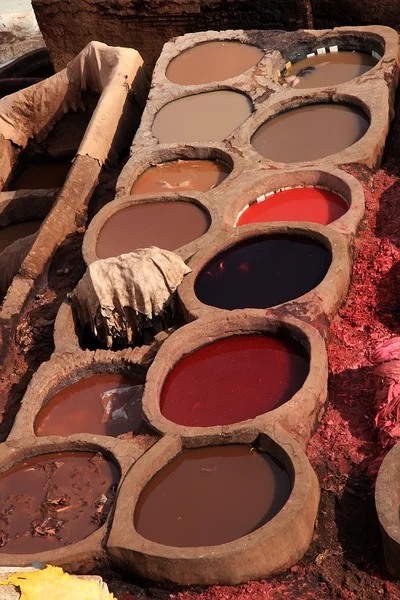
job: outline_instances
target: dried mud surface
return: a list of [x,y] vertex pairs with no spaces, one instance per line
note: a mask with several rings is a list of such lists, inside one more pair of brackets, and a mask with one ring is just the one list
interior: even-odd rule
[[[155,588],[104,570],[100,573],[119,600],[290,600],[295,599],[394,600],[400,598],[400,583],[389,580],[385,570],[374,502],[374,481],[382,451],[378,445],[374,425],[375,414],[371,354],[376,342],[400,333],[400,229],[398,225],[398,215],[400,204],[400,162],[397,154],[400,143],[400,96],[396,102],[397,116],[392,126],[381,170],[365,185],[367,212],[356,241],[356,255],[350,292],[329,330],[328,347],[330,366],[330,401],[325,417],[310,442],[308,455],[318,475],[322,491],[319,516],[313,541],[304,559],[284,574],[264,582],[249,582],[237,587],[215,586],[207,589],[171,590]],[[83,261],[79,260],[82,231],[78,231],[59,251],[61,257],[55,257],[49,271],[19,322],[17,332],[4,332],[11,337],[6,356],[1,357],[3,368],[0,380],[0,440],[4,440],[30,377],[43,360],[47,360],[52,350],[52,326],[59,303],[83,273]]]

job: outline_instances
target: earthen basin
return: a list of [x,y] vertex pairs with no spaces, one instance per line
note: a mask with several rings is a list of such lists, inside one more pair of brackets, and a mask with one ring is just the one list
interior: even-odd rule
[[[123,197],[111,202],[101,209],[91,222],[85,235],[83,245],[83,255],[87,266],[100,258],[106,258],[104,253],[111,252],[112,231],[109,226],[115,221],[121,222],[115,229],[118,248],[125,250],[114,255],[133,251],[138,248],[155,246],[174,251],[185,260],[194,254],[199,246],[211,237],[215,228],[214,221],[215,210],[205,198],[196,192],[188,192],[183,195],[176,193],[165,193],[161,195],[148,194]],[[122,240],[122,220],[126,211],[134,218],[134,211],[148,209],[147,226],[140,227],[140,242],[135,241],[134,235],[130,236],[131,228],[127,227]],[[154,223],[153,213],[155,217],[159,211],[159,220]],[[169,233],[168,227],[174,228]],[[172,213],[168,208],[170,204]],[[179,247],[174,247],[177,242]]]
[[[375,68],[385,55],[386,40],[380,36],[371,36],[368,31],[364,31],[362,36],[348,30],[339,35],[333,36],[328,34],[319,38],[317,42],[312,45],[306,44],[302,47],[295,50],[288,49],[284,54],[287,61],[286,68],[282,74],[282,83],[288,83],[292,86],[292,81],[287,81],[288,76],[290,80],[298,71],[313,65],[317,65],[316,72],[312,70],[304,74],[301,80],[301,87],[294,86],[294,89],[307,89],[334,86],[352,82]],[[318,67],[322,62],[322,68]]]
[[[262,307],[263,301],[256,293],[256,287],[252,292],[255,302],[247,305],[246,286],[241,288],[241,296],[229,295],[229,309],[221,307],[225,305],[213,300],[208,304],[202,301],[197,284],[200,274],[211,273],[208,286],[214,296],[223,280],[208,270],[209,263],[217,269],[219,263],[223,278],[228,274],[232,282],[246,280],[253,273],[251,263],[234,262],[231,270],[230,262],[224,263],[224,252],[239,249],[245,244],[254,244],[260,240],[273,240],[282,238],[300,240],[310,240],[313,247],[324,247],[327,253],[323,260],[329,260],[321,271],[319,260],[319,250],[316,256],[315,271],[315,279],[310,275],[307,287],[299,276],[300,287],[296,290],[304,290],[301,295],[284,292],[281,297],[288,300],[274,306],[270,302],[268,312],[284,307],[295,316],[307,316],[307,320],[312,322],[324,315],[329,318],[336,310],[345,296],[350,280],[350,250],[348,246],[347,237],[340,234],[330,228],[315,224],[289,224],[279,223],[248,225],[236,228],[222,238],[214,238],[214,247],[203,248],[188,262],[192,270],[177,290],[186,318],[190,320],[209,314],[225,314],[230,310],[236,308],[245,308],[249,311],[267,309],[266,305]],[[307,247],[301,249],[304,256],[303,268],[307,263]],[[257,285],[265,286],[266,282],[260,278]],[[277,268],[275,263],[271,261],[270,266],[273,270]],[[286,263],[286,270],[292,268],[291,263]],[[237,277],[233,268],[237,265]],[[290,245],[290,252],[294,251]],[[303,260],[299,255],[298,260]],[[224,293],[226,297],[226,287]]]
[[[42,364],[36,372],[23,398],[8,439],[14,441],[22,438],[36,444],[50,435],[59,439],[84,439],[90,441],[100,441],[104,444],[113,444],[116,449],[128,444],[130,456],[138,458],[157,439],[145,425],[142,415],[142,398],[147,368],[156,351],[154,347],[147,347],[142,353],[138,349],[115,352],[99,350],[95,353],[82,351],[78,348],[55,352],[49,361]],[[83,396],[81,401],[78,396],[77,417],[75,421],[73,410],[76,394]],[[58,423],[56,416],[61,407],[61,413],[66,410],[62,425]],[[107,392],[120,388],[121,394]],[[51,408],[57,411],[54,418],[51,414]],[[70,410],[63,409],[63,403],[67,405]],[[85,420],[89,425],[88,429],[84,427]]]
[[[287,430],[301,445],[305,445],[324,412],[327,395],[326,381],[328,369],[325,345],[319,333],[310,325],[288,317],[268,318],[259,313],[250,315],[247,311],[233,311],[227,315],[204,318],[189,324],[175,332],[164,342],[148,372],[143,401],[143,408],[146,419],[154,429],[165,435],[180,436],[188,447],[195,446],[199,441],[223,435],[225,440],[234,440],[238,432],[254,431],[277,423]],[[278,360],[273,369],[280,372],[282,377],[289,377],[287,385],[281,387],[280,381],[277,387],[271,380],[264,389],[265,382],[274,376],[268,370],[268,361],[256,367],[252,362],[257,356],[257,349],[240,349],[248,355],[246,360],[251,360],[246,370],[254,372],[254,379],[246,383],[247,389],[240,393],[240,377],[232,374],[231,381],[225,382],[234,403],[237,398],[247,397],[246,404],[252,405],[251,409],[247,405],[245,411],[232,409],[226,411],[228,421],[223,424],[208,424],[221,418],[214,416],[209,398],[215,392],[208,377],[199,369],[204,368],[202,361],[196,368],[190,367],[191,378],[198,377],[194,383],[196,389],[189,399],[182,399],[182,409],[193,398],[194,408],[186,415],[184,424],[178,419],[174,421],[162,407],[164,387],[168,379],[184,358],[193,357],[199,350],[211,349],[214,342],[228,342],[235,338],[246,342],[254,336],[261,341],[263,336],[276,341],[270,355],[270,361]],[[292,362],[281,347],[282,341],[294,346],[298,354]],[[285,401],[262,413],[272,398],[272,392]],[[223,351],[219,350],[214,357],[206,359],[213,368],[222,363],[218,353]],[[169,406],[174,407],[174,388],[169,387]],[[235,365],[235,369],[240,369],[240,363],[233,352],[231,359]],[[196,425],[197,416],[202,419],[208,419],[207,424],[201,426]],[[223,371],[217,376],[216,390],[225,375]],[[222,401],[219,397],[215,401],[222,411]],[[235,420],[240,413],[244,415],[244,420]],[[182,377],[181,369],[178,377]]]
[[389,452],[384,459],[381,465],[376,482],[375,495],[376,508],[380,526],[383,544],[386,567],[392,577],[398,579],[400,576],[400,445],[398,442]]
[[30,236],[38,231],[43,221],[39,219],[17,223],[11,224],[3,228],[0,228],[0,253],[6,248],[16,241],[26,237]]
[[188,95],[173,99],[162,107],[155,116],[152,126],[152,135],[158,140],[160,144],[200,142],[218,142],[226,139],[250,117],[253,109],[252,101],[247,95],[234,90],[222,90],[204,91],[198,94]]
[[[114,520],[107,547],[109,554],[114,565],[150,580],[190,585],[235,584],[252,579],[264,578],[284,570],[297,562],[305,552],[311,540],[319,501],[319,491],[317,479],[307,458],[295,441],[279,427],[267,427],[262,433],[254,432],[236,436],[234,444],[252,445],[260,451],[267,453],[280,463],[289,475],[292,487],[289,499],[274,517],[265,524],[248,534],[229,542],[211,546],[183,547],[170,546],[145,539],[136,530],[134,521],[136,508],[142,492],[155,475],[188,446],[178,437],[166,436],[144,456],[130,471],[121,487]],[[220,436],[213,436],[204,444],[208,447],[219,446],[227,442]]]
[[[232,156],[226,151],[223,142],[212,147],[199,144],[193,145],[178,145],[173,144],[161,147],[157,145],[152,148],[147,149],[142,153],[134,153],[124,167],[118,179],[116,193],[116,197],[119,198],[124,196],[136,194],[136,185],[141,183],[141,178],[145,175],[151,173],[156,173],[158,167],[166,165],[176,164],[187,165],[191,162],[206,161],[207,163],[220,164],[226,171],[227,178],[209,190],[212,194],[214,189],[226,189],[232,177],[232,171],[235,171],[236,162]],[[172,191],[179,191],[184,195],[189,188],[185,189],[179,190],[169,190]],[[163,193],[168,191],[164,182],[163,189],[158,191]],[[167,183],[172,183],[169,179]],[[151,193],[147,191],[143,193]]]
[[[32,554],[14,554],[4,551],[0,553],[0,564],[4,566],[30,566],[33,561],[61,566],[65,569],[80,572],[89,572],[98,561],[104,560],[103,542],[109,525],[111,512],[107,516],[106,521],[85,538],[68,546],[60,547],[45,551],[36,551]],[[122,465],[112,450],[98,443],[80,443],[76,441],[68,440],[62,441],[58,438],[42,438],[40,443],[32,445],[23,442],[17,443],[5,443],[0,446],[0,474],[4,474],[11,468],[36,457],[56,454],[61,456],[65,453],[79,456],[80,452],[93,454],[98,453],[113,464],[113,468],[119,479],[126,471],[126,467]]]
[[178,192],[183,193],[190,191],[207,192],[219,186],[228,176],[232,169],[223,162],[204,159],[200,160],[193,160],[187,159],[161,163],[148,168],[138,177],[132,187],[131,194],[148,193]]
[[[259,203],[264,204],[272,200],[274,203],[275,193],[286,192],[292,189],[299,190],[303,188],[315,188],[323,192],[325,190],[338,195],[347,204],[348,210],[341,217],[330,223],[328,227],[345,234],[354,235],[360,223],[365,211],[364,193],[361,185],[357,179],[350,175],[336,169],[328,169],[320,170],[311,168],[268,174],[260,173],[253,176],[250,182],[246,182],[237,190],[230,192],[229,197],[224,204],[223,211],[224,220],[231,225],[237,226],[239,218],[247,208]],[[298,221],[305,221],[304,213],[298,211]]]
[[321,160],[339,153],[354,145],[364,137],[370,125],[368,115],[358,107],[339,103],[324,103],[304,104],[295,108],[282,112],[269,119],[256,130],[251,139],[251,143],[257,152],[269,160],[286,164]]
[[377,64],[379,59],[370,53],[351,51],[353,52],[332,50],[329,52],[321,52],[305,58],[293,64],[286,70],[284,75],[286,80],[294,89],[307,89],[312,88],[334,86],[351,81],[363,75],[373,69]]
[[255,66],[263,58],[264,52],[255,46],[232,40],[219,40],[200,43],[185,50],[171,60],[166,71],[166,77],[174,83],[181,85],[197,85],[230,79],[238,76]]

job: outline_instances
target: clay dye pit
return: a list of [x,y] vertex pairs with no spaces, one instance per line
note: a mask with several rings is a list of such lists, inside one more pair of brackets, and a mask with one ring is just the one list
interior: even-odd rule
[[225,80],[240,75],[258,63],[263,56],[263,52],[256,47],[233,41],[214,41],[200,44],[184,52],[170,62],[166,72],[168,80],[181,85],[196,85]]
[[245,225],[251,223],[285,221],[301,221],[317,223],[327,225],[342,217],[348,211],[349,206],[343,198],[332,191],[310,187],[288,189],[267,195],[249,205],[239,216],[236,226]]
[[17,240],[29,236],[38,231],[43,221],[41,220],[35,220],[31,221],[28,221],[11,225],[5,227],[0,229],[0,253],[7,247]]
[[210,217],[202,208],[190,202],[149,202],[149,203],[131,206],[114,213],[106,222],[101,230],[97,241],[96,250],[97,256],[102,259],[112,257],[131,252],[139,248],[146,248],[154,246],[167,250],[175,250],[198,238],[206,232],[210,225]]
[[303,347],[298,343],[265,335],[237,335],[208,344],[181,359],[168,376],[161,392],[161,412],[169,420],[184,426],[198,426],[203,427],[236,423],[247,420],[268,412],[288,401],[302,386],[309,372],[309,360]]
[[136,379],[118,374],[99,374],[81,380],[63,389],[50,398],[38,415],[35,424],[35,431],[37,436],[66,436],[78,433],[86,433],[116,437],[124,433],[136,431],[142,422],[141,401],[144,386]]
[[232,91],[223,90],[203,93],[184,97],[168,103],[157,114],[152,125],[152,133],[161,143],[200,142],[223,141],[233,133],[252,113],[252,104],[249,98],[243,94]]
[[297,89],[305,89],[337,85],[343,83],[347,82],[369,71],[378,63],[378,59],[370,54],[363,52],[357,52],[342,51],[317,54],[306,58],[292,65],[285,73],[285,79],[289,82],[291,86]]
[[195,282],[195,295],[204,304],[228,310],[250,308],[267,308],[299,298],[317,286],[324,279],[332,260],[331,252],[324,246],[305,236],[294,236],[273,235],[269,236],[254,238],[233,246],[222,252],[209,262],[200,273]]
[[188,450],[183,452],[153,477],[140,495],[135,511],[134,522],[137,532],[143,537],[154,542],[175,547],[190,547],[211,546],[230,542],[249,534],[267,523],[281,510],[291,494],[291,482],[288,473],[268,454],[246,445],[229,445]]
[[369,127],[369,121],[365,113],[357,107],[340,104],[330,104],[315,104],[304,106],[290,110],[270,119],[259,128],[252,137],[251,142],[254,148],[264,157],[277,162],[287,163],[309,161],[321,159],[339,152],[354,144],[363,137]]
[[36,164],[26,164],[17,170],[16,174],[8,187],[9,190],[34,189],[49,189],[62,187],[71,167],[71,162],[69,159],[64,161],[44,162]]
[[63,452],[43,455],[29,459],[10,469],[0,477],[0,553],[36,555],[40,552],[61,548],[84,539],[104,523],[113,503],[115,491],[119,478],[118,471],[115,466],[100,455],[87,452]]
[[197,191],[206,192],[216,187],[226,179],[231,171],[230,167],[219,161],[207,160],[178,160],[161,164],[147,169],[137,180],[132,188],[131,193],[135,194],[167,192],[195,190]]

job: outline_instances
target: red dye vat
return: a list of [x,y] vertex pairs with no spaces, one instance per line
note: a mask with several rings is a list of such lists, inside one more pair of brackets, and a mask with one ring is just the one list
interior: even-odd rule
[[332,191],[310,187],[304,188],[295,188],[282,191],[266,197],[264,201],[254,203],[247,208],[238,219],[237,226],[245,225],[250,223],[284,221],[305,221],[327,225],[338,219],[348,211],[349,207],[346,201],[340,196]]
[[181,425],[203,427],[236,423],[253,418],[280,406],[291,398],[302,386],[309,372],[309,360],[302,346],[291,340],[278,339],[268,336],[255,334],[234,336],[213,342],[186,356],[179,361],[167,378],[161,393],[161,413],[169,420]]

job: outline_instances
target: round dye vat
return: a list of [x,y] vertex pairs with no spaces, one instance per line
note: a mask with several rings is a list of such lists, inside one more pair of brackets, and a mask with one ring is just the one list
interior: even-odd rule
[[262,155],[271,160],[286,163],[317,160],[337,153],[354,144],[363,137],[369,127],[369,121],[365,113],[356,107],[351,107],[341,104],[312,104],[287,111],[269,120],[260,127],[252,137],[251,142],[254,148]]
[[304,59],[291,66],[285,73],[285,77],[295,89],[303,89],[337,85],[349,81],[371,70],[377,64],[378,59],[367,53],[359,52],[340,51],[315,55]]
[[332,260],[331,252],[324,246],[312,239],[305,236],[294,236],[273,235],[264,237],[253,238],[229,248],[218,255],[207,264],[200,273],[195,282],[195,295],[204,304],[228,310],[250,308],[268,308],[300,297],[314,288],[324,279]]
[[291,494],[291,483],[288,473],[268,454],[246,445],[228,445],[187,450],[182,453],[154,476],[141,493],[135,511],[134,522],[137,532],[143,537],[154,542],[174,547],[193,547],[218,545],[233,541],[250,533],[266,524],[281,510]]
[[238,92],[222,90],[203,93],[184,97],[171,102],[164,106],[156,115],[152,128],[153,133],[160,143],[198,142],[223,141],[237,129],[250,115],[252,111],[252,103],[248,97]]
[[190,202],[150,202],[145,204],[135,205],[122,209],[110,216],[102,228],[97,241],[96,252],[97,256],[102,259],[112,257],[131,252],[139,248],[146,248],[154,246],[167,250],[174,250],[198,238],[206,232],[210,225],[210,217],[203,209]]
[[225,180],[231,171],[230,167],[219,161],[207,160],[178,160],[161,164],[150,168],[143,173],[136,181],[132,188],[131,193],[136,194],[181,191],[193,190],[205,192],[216,187]]
[[7,226],[3,228],[0,228],[0,252],[17,240],[29,236],[38,231],[43,221],[41,220],[35,220],[33,221],[28,221]]
[[180,425],[205,427],[219,425],[226,425],[251,419],[268,412],[288,401],[302,386],[309,372],[309,360],[304,349],[299,343],[278,339],[265,335],[238,335],[216,341],[197,350],[181,359],[168,376],[162,389],[161,398],[161,411],[164,417]]
[[239,75],[257,64],[263,56],[263,52],[256,47],[238,42],[232,41],[214,41],[197,45],[190,49],[185,51],[171,61],[165,74],[169,80],[180,85],[195,85],[225,80]]
[[236,226],[245,225],[251,223],[286,221],[307,221],[327,225],[338,219],[348,211],[349,206],[343,198],[332,191],[310,187],[287,189],[267,196],[263,200],[254,202],[243,211],[239,217]]
[[35,431],[37,436],[66,436],[78,433],[86,433],[116,437],[127,432],[135,432],[142,422],[141,401],[143,393],[143,386],[140,382],[133,378],[117,374],[98,374],[79,381],[63,389],[54,395],[40,411],[35,422]]
[[71,160],[63,161],[26,165],[13,179],[9,187],[10,190],[33,189],[49,189],[62,187],[71,167]]
[[85,538],[95,531],[104,523],[113,503],[119,476],[117,468],[101,455],[87,452],[64,452],[43,455],[29,459],[10,469],[0,476],[0,553],[23,554],[32,554],[62,548]]

